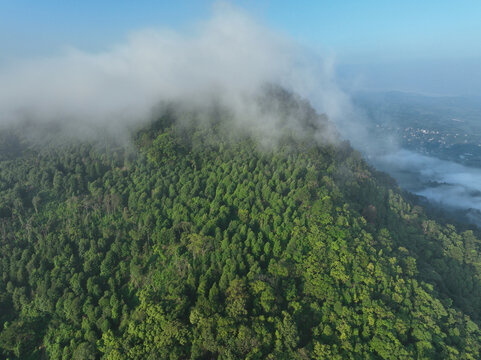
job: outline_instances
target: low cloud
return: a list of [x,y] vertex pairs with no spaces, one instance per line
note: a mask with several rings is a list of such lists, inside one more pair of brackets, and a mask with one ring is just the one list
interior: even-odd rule
[[374,164],[380,168],[392,174],[404,188],[426,198],[442,207],[449,209],[467,210],[471,211],[471,221],[481,227],[480,217],[481,207],[481,169],[461,165],[450,161],[446,161],[412,152],[407,150],[400,150],[395,152],[380,156],[374,160]]
[[256,119],[258,113],[253,101],[265,83],[277,84],[310,100],[317,110],[328,115],[331,120],[341,119],[349,105],[349,101],[335,82],[332,62],[324,60],[289,39],[271,31],[259,24],[242,11],[225,3],[219,3],[214,6],[211,18],[198,24],[189,31],[179,32],[169,29],[148,29],[132,33],[124,43],[115,45],[103,52],[91,53],[73,48],[56,57],[33,59],[0,68],[0,125],[11,125],[27,121],[34,124],[59,123],[77,133],[88,134],[94,133],[100,128],[120,132],[136,126],[151,118],[154,107],[163,102],[182,102],[201,107],[213,101],[219,102],[231,109],[241,123],[245,120],[247,126],[260,125],[268,133],[278,125],[275,119]]

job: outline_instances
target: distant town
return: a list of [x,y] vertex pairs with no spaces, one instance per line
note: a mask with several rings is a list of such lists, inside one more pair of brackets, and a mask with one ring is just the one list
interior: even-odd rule
[[457,97],[432,97],[394,92],[388,93],[363,93],[355,97],[355,103],[365,111],[368,128],[381,138],[389,136],[402,147],[419,153],[436,157],[445,160],[454,161],[464,165],[481,168],[481,102],[477,99]]
[[375,124],[376,129],[384,134],[388,133],[394,136],[400,143],[402,147],[424,154],[434,156],[446,160],[450,160],[470,166],[481,167],[481,144],[479,141],[481,134],[470,134],[459,131],[455,132],[447,129],[443,129],[442,122],[437,130],[410,126],[406,127],[394,126],[391,124]]

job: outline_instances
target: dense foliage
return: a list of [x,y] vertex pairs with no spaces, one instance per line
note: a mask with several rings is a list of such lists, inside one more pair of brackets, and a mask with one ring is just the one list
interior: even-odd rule
[[481,256],[479,238],[471,231],[458,232],[453,225],[443,225],[427,218],[422,209],[405,200],[390,178],[373,170],[346,144],[319,144],[307,136],[300,139],[288,133],[272,148],[260,148],[250,136],[226,134],[222,123],[182,126],[167,116],[135,135],[136,150],[128,147],[106,148],[90,144],[27,146],[11,134],[3,140],[16,144],[0,160],[0,355],[12,359],[183,359],[187,358],[258,359],[336,359],[355,358],[378,359],[480,359]]

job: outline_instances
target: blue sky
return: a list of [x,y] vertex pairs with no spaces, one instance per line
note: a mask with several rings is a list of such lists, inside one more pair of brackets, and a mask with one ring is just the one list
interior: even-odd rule
[[276,11],[267,13],[268,20],[280,28],[284,28],[301,39],[315,46],[321,46],[336,52],[342,59],[371,62],[375,60],[391,60],[445,57],[450,58],[462,56],[481,56],[479,41],[481,34],[481,2],[469,1],[433,1],[429,0],[417,1],[408,0],[400,1],[351,1],[304,1],[295,6],[277,7]]
[[[299,1],[238,0],[231,3],[250,14],[261,23],[319,52],[335,58],[341,73],[351,76],[345,82],[360,88],[388,89],[434,93],[460,93],[481,94],[481,74],[479,70],[481,59],[481,2],[465,0],[453,1],[410,0],[400,1],[329,1]],[[135,30],[152,27],[165,27],[189,30],[197,22],[209,17],[213,1],[202,0],[192,1],[146,1],[120,0],[114,1],[0,0],[0,63],[20,58],[40,57],[58,53],[70,45],[88,51],[100,51],[124,40],[129,33]],[[440,85],[437,76],[446,74],[447,80]],[[417,77],[416,71],[425,76]]]

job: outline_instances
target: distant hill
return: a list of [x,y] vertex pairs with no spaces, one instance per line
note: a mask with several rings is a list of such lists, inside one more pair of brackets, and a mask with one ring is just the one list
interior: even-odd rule
[[[275,87],[263,99],[264,113],[282,117],[275,140],[263,145],[264,133],[233,129],[228,110],[214,108],[208,113],[177,111],[175,107],[132,135],[132,145],[108,143],[34,144],[17,132],[17,137],[3,136],[0,140],[13,142],[17,149],[0,157],[0,355],[12,359],[313,359],[480,359],[481,256],[479,234],[429,219],[423,209],[404,197],[392,178],[369,167],[358,152],[334,137],[332,124],[303,101]],[[317,136],[329,130],[330,137]]]

